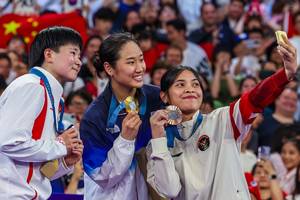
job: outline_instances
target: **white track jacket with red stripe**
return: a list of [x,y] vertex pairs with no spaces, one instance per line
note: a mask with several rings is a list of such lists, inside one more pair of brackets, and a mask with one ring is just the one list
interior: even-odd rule
[[[51,102],[43,84],[38,76],[31,74],[27,74],[18,78],[9,85],[0,98],[0,199],[18,200],[29,199],[36,199],[41,200],[48,199],[51,193],[51,189],[50,180],[40,173],[40,167],[42,163],[59,158],[59,169],[52,179],[58,178],[71,170],[63,165],[62,159],[67,153],[66,146],[55,140],[56,134],[54,127],[53,111],[51,106]],[[50,84],[54,98],[56,114],[58,113],[59,101],[63,91],[61,84],[48,72],[41,68],[37,67],[47,78]]]

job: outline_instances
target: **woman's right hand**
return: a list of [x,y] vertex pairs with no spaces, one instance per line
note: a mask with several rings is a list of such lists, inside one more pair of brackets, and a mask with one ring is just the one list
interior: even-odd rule
[[122,123],[122,129],[121,136],[125,139],[130,140],[134,140],[136,137],[138,133],[139,128],[142,122],[137,112],[129,112],[125,118],[124,119]]
[[164,137],[165,135],[165,131],[164,126],[167,124],[168,120],[168,114],[167,110],[158,110],[150,117],[150,121],[152,136],[153,139],[156,138]]

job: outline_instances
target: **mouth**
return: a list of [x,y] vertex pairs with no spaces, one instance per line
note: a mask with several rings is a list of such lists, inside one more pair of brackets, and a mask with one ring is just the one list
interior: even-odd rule
[[134,76],[133,79],[138,82],[144,81],[143,80],[143,75],[137,75],[139,76]]
[[78,74],[80,70],[80,68],[78,68],[72,67],[72,70],[76,71]]
[[191,96],[186,96],[182,98],[184,99],[198,99],[197,96],[195,96],[189,95]]

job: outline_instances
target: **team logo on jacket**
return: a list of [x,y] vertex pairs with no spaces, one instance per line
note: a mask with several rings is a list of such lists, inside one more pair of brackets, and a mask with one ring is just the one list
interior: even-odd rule
[[110,132],[112,134],[121,132],[120,131],[120,130],[119,126],[115,124],[113,128],[106,128],[106,131]]
[[202,151],[204,151],[208,149],[210,144],[210,140],[208,136],[206,135],[202,135],[198,140],[198,144],[197,142],[198,148]]

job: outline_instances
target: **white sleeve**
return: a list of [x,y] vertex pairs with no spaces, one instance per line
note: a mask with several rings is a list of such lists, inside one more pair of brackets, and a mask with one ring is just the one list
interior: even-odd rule
[[135,145],[135,140],[128,140],[124,139],[121,135],[114,141],[113,146],[108,152],[106,160],[103,162],[102,166],[97,168],[91,173],[90,177],[100,186],[104,189],[109,189],[113,187],[121,181],[123,177],[128,171],[130,166],[131,166],[134,155]]
[[70,167],[67,166],[64,160],[64,158],[61,158],[57,161],[59,161],[59,168],[57,172],[52,176],[54,177],[51,177],[51,180],[54,180],[66,174],[73,172],[74,168],[74,166]]
[[151,140],[151,146],[152,150],[150,149],[150,145],[148,145],[147,150],[147,155],[151,157],[148,158],[147,169],[147,181],[161,196],[169,198],[173,198],[177,197],[181,189],[181,185],[179,176],[175,168],[174,162],[169,151],[167,147],[167,139],[164,137]]
[[29,83],[19,87],[15,88],[7,92],[4,97],[0,102],[0,152],[13,159],[25,162],[42,162],[57,159],[66,155],[67,153],[66,146],[53,139],[51,140],[36,140],[32,139],[32,130],[35,120],[41,111],[44,104],[44,89],[41,85],[33,83]]

